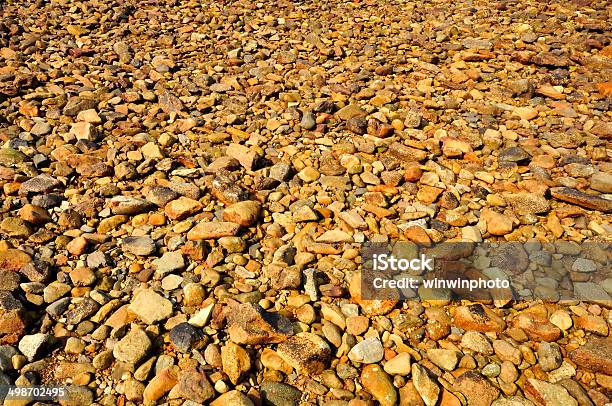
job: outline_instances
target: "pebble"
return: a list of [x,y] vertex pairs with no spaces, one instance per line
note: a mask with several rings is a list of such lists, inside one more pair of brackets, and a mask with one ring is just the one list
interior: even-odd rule
[[129,237],[123,238],[122,243],[122,249],[126,252],[136,255],[143,256],[147,256],[152,254],[156,251],[156,247],[155,243],[151,238],[147,237],[133,237]]
[[601,197],[600,196],[587,194],[578,190],[566,187],[558,187],[550,189],[553,198],[566,202],[574,204],[578,206],[593,210],[596,210],[604,213],[608,213],[612,212],[612,200]]
[[160,277],[165,275],[182,269],[185,267],[185,263],[183,255],[179,252],[166,252],[159,258],[152,261],[152,264],[156,272]]
[[426,406],[435,406],[440,395],[440,389],[438,385],[430,376],[428,371],[423,367],[417,364],[412,364],[412,375],[414,387],[421,397]]
[[308,111],[304,113],[300,122],[300,126],[305,129],[307,130],[311,130],[315,128],[316,126],[316,119],[315,115],[311,112]]
[[262,397],[266,403],[272,406],[297,406],[303,393],[293,386],[283,383],[265,380],[261,384],[261,391]]
[[398,354],[394,357],[388,360],[384,365],[384,371],[391,375],[399,375],[406,376],[410,374],[411,370],[411,358],[409,353],[404,352]]
[[152,347],[152,343],[147,334],[139,328],[133,328],[113,347],[113,355],[117,360],[131,364],[138,364],[147,354]]
[[591,189],[598,191],[602,193],[608,194],[612,193],[612,174],[605,172],[596,172],[591,176],[590,181],[590,185]]
[[457,351],[444,349],[427,349],[427,355],[428,359],[441,368],[450,371],[454,370],[459,361],[461,357],[461,353]]
[[571,328],[573,322],[570,316],[567,311],[563,310],[556,310],[550,317],[550,322],[560,329],[566,331]]
[[384,350],[381,342],[376,338],[367,338],[352,347],[348,354],[349,359],[354,362],[368,364],[372,364],[381,361],[384,355]]
[[527,380],[525,387],[525,393],[528,398],[536,403],[544,406],[563,405],[578,405],[578,402],[570,395],[566,389],[559,385],[550,383],[533,378]]
[[489,332],[500,332],[504,330],[506,326],[505,321],[491,310],[485,307],[481,304],[474,304],[472,305],[459,307],[455,310],[454,319],[455,325],[464,329],[476,331],[484,333]]
[[169,339],[177,350],[184,353],[190,352],[191,349],[196,349],[202,346],[203,342],[204,336],[200,329],[197,328],[186,322],[178,324],[171,329],[169,335]]
[[23,336],[19,342],[18,346],[19,350],[30,362],[33,361],[47,349],[51,341],[52,336],[48,334],[36,333],[37,334]]
[[483,219],[486,221],[487,231],[491,234],[497,236],[502,236],[510,233],[513,229],[513,221],[509,217],[502,214],[494,211],[490,209],[485,209],[481,214]]
[[230,380],[234,385],[241,381],[244,376],[251,368],[251,360],[247,351],[238,345],[232,342],[228,342],[228,344],[221,349],[221,357],[223,370],[228,376]]
[[560,367],[563,360],[563,357],[560,348],[556,343],[551,343],[543,342],[538,345],[537,353],[539,364],[543,371],[551,371]]
[[593,372],[606,373],[612,369],[612,358],[611,341],[610,337],[600,338],[592,335],[586,344],[576,349],[569,353],[569,357],[573,362],[586,369]]
[[494,352],[492,345],[484,334],[474,331],[468,331],[461,337],[461,343],[462,347],[466,348],[481,354],[488,355],[492,355]]
[[267,343],[279,343],[284,341],[294,332],[290,321],[282,315],[267,312],[257,305],[249,303],[233,305],[228,316],[228,331],[235,343],[242,344],[253,345]]
[[244,394],[236,390],[232,390],[225,393],[213,400],[210,404],[210,406],[254,406],[253,402]]
[[177,366],[171,366],[157,373],[151,381],[147,384],[143,393],[143,398],[145,402],[157,401],[159,399],[167,393],[177,384],[179,369]]
[[361,375],[361,382],[365,389],[372,394],[373,397],[378,401],[381,406],[392,406],[397,404],[397,393],[390,376],[377,365],[368,365],[363,368]]
[[238,232],[240,227],[238,224],[230,222],[200,222],[187,233],[187,240],[199,240],[218,239],[227,236],[235,236]]
[[226,221],[239,224],[244,227],[250,226],[257,221],[260,213],[261,207],[260,203],[255,201],[243,201],[234,204],[226,208],[223,213],[223,217]]
[[172,303],[151,289],[146,289],[137,293],[133,301],[129,306],[129,310],[147,324],[153,324],[168,318],[172,315],[173,309]]
[[319,374],[328,367],[331,357],[331,349],[328,343],[320,337],[311,333],[303,332],[290,337],[285,341],[279,344],[277,348],[277,353],[291,366],[300,374],[309,375],[315,375]]
[[495,399],[497,399],[499,395],[499,390],[489,382],[486,378],[474,371],[466,371],[454,381],[453,388],[463,394],[470,405],[484,406],[485,405],[491,405]]
[[169,202],[165,205],[164,210],[165,214],[172,220],[182,220],[196,213],[201,210],[203,206],[199,201],[183,196]]

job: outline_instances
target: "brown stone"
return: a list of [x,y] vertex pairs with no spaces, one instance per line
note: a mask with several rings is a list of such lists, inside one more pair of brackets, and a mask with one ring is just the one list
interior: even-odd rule
[[592,195],[573,189],[565,187],[559,187],[555,188],[550,188],[551,195],[556,199],[577,205],[582,207],[607,213],[612,212],[612,200],[606,199],[596,195]]
[[569,354],[571,360],[580,366],[588,370],[596,373],[609,374],[612,369],[612,338],[608,337],[602,338],[592,336],[585,345],[576,349]]
[[227,147],[226,151],[226,155],[237,160],[246,170],[251,171],[261,168],[262,161],[260,156],[255,152],[251,150],[246,146],[234,143],[232,143]]
[[16,249],[9,249],[4,251],[0,251],[0,269],[14,272],[18,272],[25,266],[32,263],[32,259],[29,254],[23,251]]
[[531,400],[539,406],[578,406],[578,402],[573,398],[563,386],[532,378],[527,380],[523,388],[527,398]]
[[187,233],[187,240],[196,240],[217,239],[223,237],[237,235],[241,225],[231,222],[203,221],[201,221]]
[[238,224],[245,227],[253,225],[258,219],[261,209],[261,204],[256,201],[243,201],[232,204],[223,211],[223,220]]
[[180,370],[178,366],[171,366],[159,372],[147,385],[144,391],[143,395],[144,401],[156,401],[169,392],[178,382],[178,375]]
[[210,406],[254,406],[253,402],[244,394],[236,390],[232,390],[221,395],[210,403]]
[[381,367],[377,365],[366,365],[363,369],[361,375],[361,383],[366,390],[378,401],[381,406],[394,406],[397,402],[397,392],[392,383],[391,377],[387,373],[383,371]]
[[199,201],[182,196],[166,204],[164,210],[167,216],[172,220],[181,220],[186,218],[196,213],[204,207]]
[[405,385],[399,389],[399,406],[426,406],[422,399],[411,380]]
[[499,317],[496,313],[481,304],[473,304],[471,305],[458,307],[455,311],[454,318],[455,325],[466,330],[472,330],[480,332],[502,332],[505,328],[506,324],[503,319]]
[[313,333],[303,332],[289,338],[277,346],[277,353],[300,374],[305,375],[315,375],[319,374],[328,367],[331,360],[331,349],[328,343],[324,339]]
[[279,343],[284,341],[294,332],[290,321],[280,314],[267,312],[257,305],[249,303],[244,304],[233,304],[229,306],[227,315],[228,321],[228,332],[232,341],[241,344],[254,345],[268,343]]
[[41,207],[30,204],[26,204],[19,210],[19,214],[22,219],[30,223],[37,225],[41,225],[51,221],[51,218],[47,211]]
[[181,398],[204,404],[208,401],[215,395],[215,391],[204,372],[197,369],[189,369],[179,372],[177,384],[173,387],[168,395],[168,399],[174,399]]
[[508,234],[512,231],[513,227],[513,221],[508,217],[491,209],[487,208],[482,210],[481,215],[486,222],[488,232],[493,235],[502,236]]
[[485,377],[474,371],[467,371],[457,378],[453,384],[453,388],[462,393],[466,398],[469,405],[480,406],[490,406],[499,395],[499,390],[488,381]]
[[531,340],[553,342],[560,338],[562,334],[561,330],[553,324],[549,322],[547,318],[534,313],[523,312],[516,316],[513,321],[513,326],[523,329]]
[[233,385],[239,383],[245,375],[251,368],[251,360],[247,351],[238,345],[230,341],[221,350],[221,355],[223,370],[228,376]]
[[[349,288],[349,292],[353,301],[359,305],[364,313],[368,316],[384,315],[392,311],[398,303],[399,294],[396,290],[382,291],[376,292],[377,296],[380,293],[379,300],[375,300],[365,299],[362,290],[361,272],[355,272],[350,281]],[[374,291],[369,293],[373,295]],[[374,276],[369,274],[368,274],[368,276]]]
[[389,146],[389,153],[394,157],[402,161],[407,162],[419,162],[425,160],[428,152],[414,148],[395,142]]

